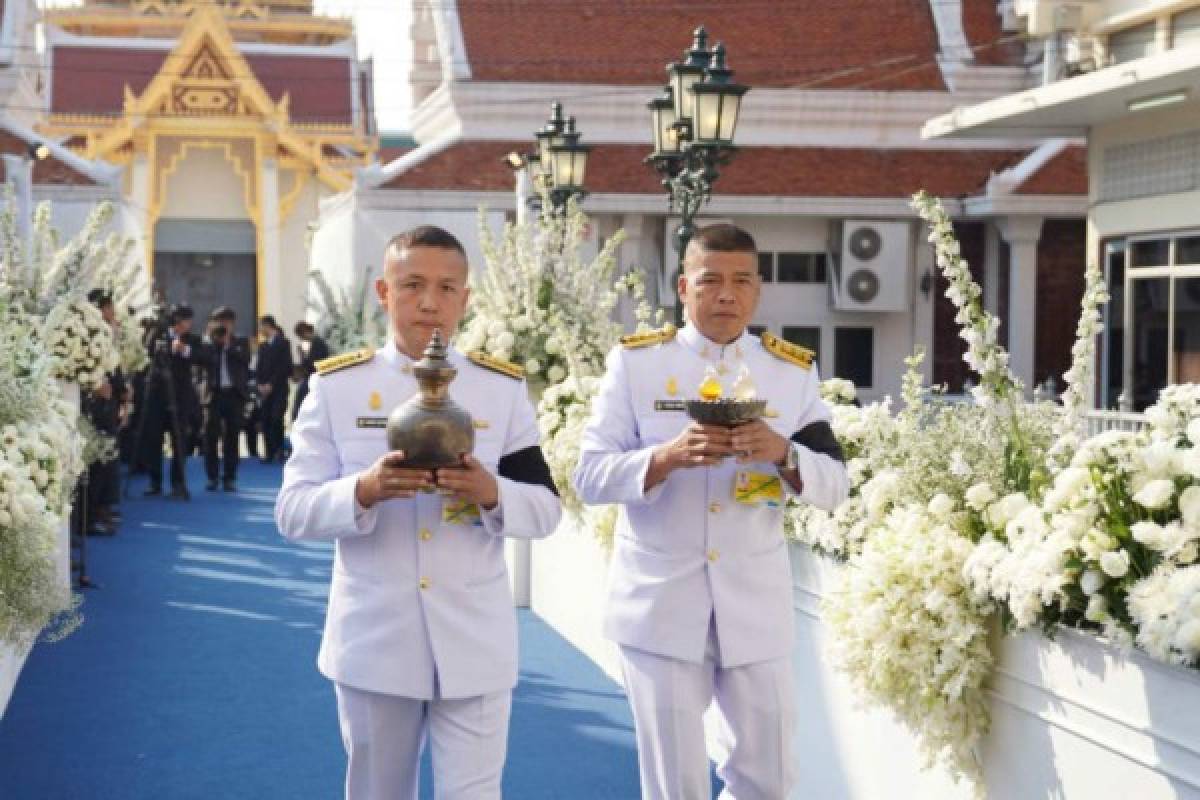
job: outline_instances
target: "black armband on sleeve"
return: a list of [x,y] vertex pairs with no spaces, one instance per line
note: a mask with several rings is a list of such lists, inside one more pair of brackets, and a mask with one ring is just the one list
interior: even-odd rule
[[792,441],[805,447],[811,451],[829,456],[840,462],[844,462],[844,455],[839,443],[828,422],[824,421],[819,421],[810,424],[795,433],[790,437]]
[[516,482],[547,487],[557,498],[558,493],[549,468],[539,446],[535,445],[501,456],[498,465],[498,474]]

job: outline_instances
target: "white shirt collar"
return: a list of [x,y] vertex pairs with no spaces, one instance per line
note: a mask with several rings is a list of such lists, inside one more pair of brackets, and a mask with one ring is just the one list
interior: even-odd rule
[[684,345],[703,358],[716,361],[722,361],[727,357],[742,358],[747,351],[752,336],[747,329],[734,341],[726,345],[718,344],[704,335],[692,324],[688,323],[679,332],[677,336]]
[[[410,373],[413,365],[418,359],[414,359],[399,350],[393,339],[389,338],[386,344],[377,351],[377,355],[383,359],[385,363],[405,373]],[[447,348],[447,360],[456,365],[460,365],[465,357],[452,345]]]

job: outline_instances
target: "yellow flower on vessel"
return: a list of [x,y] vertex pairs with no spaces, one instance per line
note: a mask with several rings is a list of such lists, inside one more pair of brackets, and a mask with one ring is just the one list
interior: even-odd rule
[[714,368],[710,365],[706,370],[705,377],[699,388],[699,393],[701,398],[706,401],[714,401],[718,399],[722,396],[723,390],[719,379]]

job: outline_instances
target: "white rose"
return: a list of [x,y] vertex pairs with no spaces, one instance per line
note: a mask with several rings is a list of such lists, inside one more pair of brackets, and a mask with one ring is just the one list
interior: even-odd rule
[[1080,579],[1080,586],[1083,592],[1088,595],[1092,595],[1101,589],[1106,582],[1104,574],[1100,570],[1089,569],[1083,573]]
[[1181,493],[1178,503],[1183,521],[1186,525],[1193,526],[1200,525],[1200,486],[1190,486]]
[[1128,553],[1124,551],[1111,551],[1103,553],[1099,560],[1101,569],[1110,577],[1118,579],[1127,574],[1130,566],[1130,557]]
[[1193,619],[1183,624],[1179,629],[1174,637],[1173,646],[1181,652],[1193,658],[1200,650],[1200,620]]
[[558,383],[565,379],[566,375],[565,369],[559,365],[554,365],[547,371],[547,378],[550,383]]
[[511,332],[505,331],[496,338],[496,343],[499,348],[510,351],[512,350],[515,343],[515,337]]
[[527,374],[531,376],[536,376],[540,374],[541,370],[541,364],[536,358],[530,358],[525,362],[524,367]]
[[1194,540],[1184,545],[1175,556],[1176,560],[1182,564],[1191,564],[1195,562],[1200,555],[1200,548]]
[[1174,495],[1175,486],[1173,481],[1165,479],[1157,479],[1148,482],[1133,496],[1134,501],[1145,508],[1152,510],[1158,510],[1166,507]]
[[988,505],[994,501],[996,496],[994,491],[991,486],[985,483],[979,483],[969,488],[965,494],[965,500],[968,506],[977,511],[983,511]]
[[487,325],[487,334],[491,337],[499,337],[507,331],[507,328],[504,322],[500,320],[494,320]]
[[939,493],[930,500],[928,505],[928,509],[931,514],[940,519],[947,517],[954,511],[955,507],[954,501],[945,493]]
[[553,355],[559,353],[561,350],[561,345],[558,339],[552,336],[547,339],[544,345],[544,349],[547,354]]
[[1132,538],[1137,541],[1154,550],[1162,550],[1165,542],[1165,531],[1160,525],[1152,521],[1146,520],[1135,523],[1131,529]]
[[1186,428],[1186,434],[1188,439],[1193,446],[1193,449],[1200,448],[1200,417],[1190,420]]
[[1085,617],[1090,621],[1099,623],[1104,621],[1108,618],[1107,607],[1107,600],[1103,595],[1097,594],[1093,594],[1089,599],[1087,608],[1085,612]]

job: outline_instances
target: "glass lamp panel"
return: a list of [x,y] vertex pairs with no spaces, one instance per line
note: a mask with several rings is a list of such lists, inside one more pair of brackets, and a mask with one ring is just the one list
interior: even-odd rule
[[698,141],[705,141],[710,142],[716,140],[720,131],[721,101],[721,93],[705,91],[694,93],[695,102],[694,131],[693,140]]
[[719,138],[724,141],[729,142],[733,140],[740,111],[740,105],[742,98],[740,94],[728,94],[723,97],[723,105],[720,122],[720,129]]
[[672,74],[672,87],[675,110],[677,119],[692,119],[694,112],[694,96],[691,90],[692,86],[702,78],[702,71],[690,69],[675,68]]
[[589,152],[587,149],[581,149],[573,154],[572,162],[573,162],[572,172],[573,186],[580,187],[584,185]]

